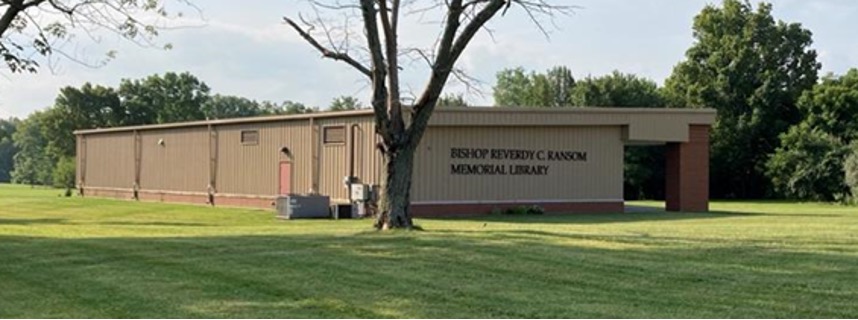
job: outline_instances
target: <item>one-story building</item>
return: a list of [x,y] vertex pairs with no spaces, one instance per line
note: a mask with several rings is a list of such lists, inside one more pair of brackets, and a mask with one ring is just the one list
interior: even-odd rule
[[[538,205],[550,212],[623,212],[623,146],[637,144],[666,144],[666,209],[676,211],[708,211],[709,129],[717,114],[710,109],[592,108],[537,109],[531,108],[470,108],[437,108],[416,154],[412,192],[412,211],[416,216],[483,213],[515,206]],[[82,195],[141,200],[271,208],[276,197],[289,194],[319,194],[329,196],[334,203],[349,203],[349,190],[343,183],[348,180],[368,185],[379,185],[383,168],[371,109],[352,111],[214,120],[75,131],[77,142],[77,182]]]

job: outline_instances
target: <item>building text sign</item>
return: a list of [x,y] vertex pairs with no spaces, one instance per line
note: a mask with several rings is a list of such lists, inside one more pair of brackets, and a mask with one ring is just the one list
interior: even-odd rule
[[[451,165],[451,174],[456,175],[535,175],[540,176],[549,174],[551,162],[587,162],[587,152],[579,151],[557,150],[507,149],[471,148],[450,148],[450,159],[454,161]],[[456,160],[474,160],[515,161],[527,162],[518,164],[462,163],[455,163]]]

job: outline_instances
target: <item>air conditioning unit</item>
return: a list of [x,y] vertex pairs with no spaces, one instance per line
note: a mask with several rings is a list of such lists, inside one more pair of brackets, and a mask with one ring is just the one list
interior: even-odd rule
[[329,209],[330,203],[330,197],[321,195],[291,195],[282,197],[278,197],[276,201],[277,214],[278,218],[287,219],[314,218],[330,218],[330,213]]

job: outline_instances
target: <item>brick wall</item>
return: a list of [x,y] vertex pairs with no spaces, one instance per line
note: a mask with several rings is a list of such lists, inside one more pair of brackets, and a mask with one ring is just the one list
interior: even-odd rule
[[709,197],[709,125],[690,125],[689,130],[689,141],[682,143],[668,143],[666,151],[666,210],[671,211],[700,212],[708,211]]

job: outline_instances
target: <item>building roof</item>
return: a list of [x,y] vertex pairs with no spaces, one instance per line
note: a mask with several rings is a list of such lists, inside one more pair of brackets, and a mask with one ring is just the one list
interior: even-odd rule
[[[550,126],[577,125],[617,125],[628,126],[627,135],[630,140],[645,140],[673,141],[677,139],[684,140],[688,136],[677,136],[667,133],[693,124],[710,125],[715,121],[716,111],[711,109],[663,108],[622,108],[604,107],[542,108],[500,107],[438,107],[430,122],[430,126]],[[198,121],[79,130],[73,131],[77,135],[100,133],[151,130],[160,129],[271,122],[311,119],[368,116],[373,114],[371,109],[289,115],[279,115]]]

